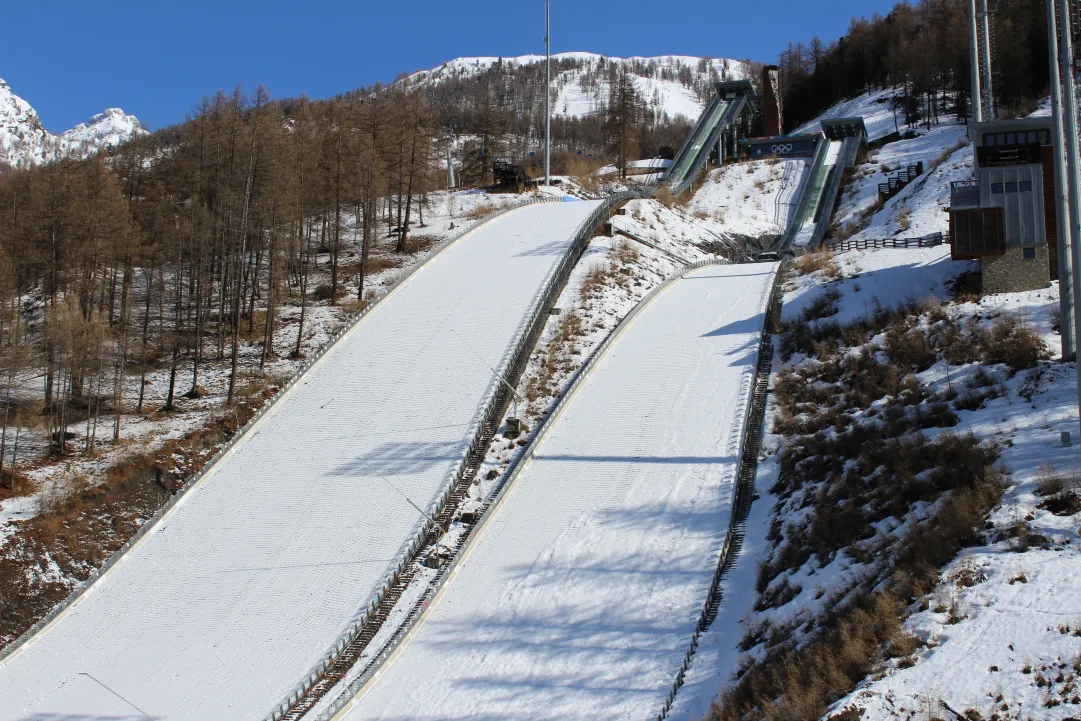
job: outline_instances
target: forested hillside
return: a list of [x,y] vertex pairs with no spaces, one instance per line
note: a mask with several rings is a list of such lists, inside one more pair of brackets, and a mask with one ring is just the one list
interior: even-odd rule
[[[905,122],[932,121],[937,98],[956,97],[954,110],[959,118],[967,116],[969,81],[968,4],[966,0],[920,0],[914,4],[898,3],[887,15],[853,19],[846,34],[830,44],[815,36],[809,43],[792,43],[780,56],[786,130],[793,129],[843,99],[854,97],[870,88],[898,87],[903,91]],[[1045,91],[1049,83],[1046,28],[1046,6],[1043,0],[1000,0],[991,20],[995,101],[1006,114],[1024,114]]]

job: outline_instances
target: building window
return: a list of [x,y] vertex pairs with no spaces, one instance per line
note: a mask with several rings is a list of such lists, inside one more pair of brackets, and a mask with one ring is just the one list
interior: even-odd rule
[[988,146],[994,146],[996,137],[995,134],[988,133],[983,135],[983,145]]
[[991,183],[990,187],[992,194],[1003,194],[1003,183],[999,182],[1000,183]]
[[1003,133],[998,133],[996,137],[996,145],[1006,145],[1006,135]]
[[1032,182],[1028,180],[1024,180],[1018,182],[1018,190],[1021,192],[1032,192]]
[[1006,182],[1005,185],[1005,193],[1014,193],[1018,192],[1018,182]]
[[1050,136],[1050,131],[1045,129],[1039,131],[1039,140],[1040,144],[1045,145],[1051,145]]
[[1031,143],[1030,144],[1038,142],[1037,139],[1037,134],[1035,130],[1027,131],[1027,143]]
[[1006,134],[1006,145],[1013,145],[1017,143],[1016,133],[1011,132]]
[[1023,247],[1023,259],[1027,260],[1036,258],[1036,251],[1035,247]]

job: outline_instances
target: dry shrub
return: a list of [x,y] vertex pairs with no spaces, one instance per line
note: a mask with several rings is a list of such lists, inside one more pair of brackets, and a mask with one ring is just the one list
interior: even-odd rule
[[872,216],[880,211],[884,206],[885,202],[881,196],[876,195],[875,197],[868,207],[864,209],[860,212],[859,225],[862,227],[866,227]]
[[366,276],[386,270],[400,268],[402,264],[402,260],[401,256],[371,255],[365,262],[365,274]]
[[[689,187],[678,195],[673,194],[669,186],[662,184],[654,194],[653,199],[656,200],[666,207],[671,208],[676,207],[683,208],[687,206],[693,198],[693,193]],[[692,187],[700,187],[700,183],[696,181]]]
[[840,270],[835,261],[832,254],[827,250],[804,253],[793,260],[790,266],[796,274],[801,276],[820,271],[828,278],[836,278],[840,276]]
[[497,207],[493,204],[489,202],[481,202],[477,204],[465,214],[466,219],[471,220],[478,220],[494,213],[497,211]]
[[329,283],[318,284],[311,294],[311,299],[315,301],[327,301],[331,299],[331,293],[332,289]]
[[654,194],[653,199],[657,201],[666,207],[672,207],[675,203],[675,196],[667,185],[661,185]]
[[428,234],[409,234],[406,238],[404,252],[411,254],[422,252],[427,250],[439,242],[440,238],[436,236]]
[[262,340],[265,331],[266,313],[266,309],[256,309],[253,314],[250,326],[247,320],[242,320],[240,328],[240,336],[247,340]]
[[579,300],[584,304],[600,293],[604,286],[610,271],[601,264],[597,264],[588,270],[582,280],[579,290]]
[[904,603],[889,592],[865,597],[836,616],[823,638],[796,651],[790,651],[774,659],[769,670],[754,666],[713,705],[710,718],[716,721],[816,721],[825,714],[830,703],[845,695],[864,677],[879,667],[885,655],[881,649],[906,648],[914,645],[899,620],[904,611]]
[[1075,470],[1068,472],[1061,471],[1048,461],[1040,464],[1037,474],[1037,494],[1043,497],[1039,507],[1059,516],[1071,516],[1081,511],[1081,475]]
[[840,309],[838,303],[842,296],[841,290],[833,286],[828,286],[801,311],[800,319],[805,322],[809,322],[836,315]]
[[918,328],[904,323],[893,325],[886,333],[885,351],[890,360],[902,368],[918,372],[924,371],[936,362],[937,358],[936,352],[922,331]]
[[89,482],[87,478],[80,474],[53,479],[45,483],[38,493],[38,512],[41,517],[47,518],[69,514],[78,510],[82,503],[82,497],[89,488]]
[[1045,497],[1059,494],[1066,489],[1066,481],[1064,477],[1052,463],[1047,460],[1039,464],[1037,475],[1037,494]]
[[909,230],[911,226],[911,208],[905,207],[898,212],[897,220],[899,229],[903,232]]
[[610,253],[615,259],[617,266],[624,267],[637,262],[640,256],[638,250],[629,242],[625,240],[621,240],[612,247]]
[[968,139],[960,139],[950,146],[942,150],[940,154],[934,158],[924,172],[929,172],[937,167],[947,160],[958,150],[967,147],[968,143]]
[[566,175],[576,178],[580,181],[587,178],[596,179],[596,172],[605,165],[605,161],[599,156],[591,157],[575,155],[567,163]]
[[597,175],[597,171],[604,166],[604,161],[600,158],[589,158],[585,156],[574,156],[567,162],[567,175],[574,178],[583,190],[588,194],[596,196],[600,193],[603,180],[601,176]]
[[1048,351],[1041,338],[1031,329],[1018,323],[1014,318],[1008,316],[998,320],[986,333],[980,334],[985,364],[1005,364],[1013,373],[1036,366],[1039,360],[1049,357]]

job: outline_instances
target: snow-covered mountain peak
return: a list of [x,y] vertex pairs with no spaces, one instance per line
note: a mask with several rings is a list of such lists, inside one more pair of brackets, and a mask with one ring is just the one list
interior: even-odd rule
[[114,146],[146,131],[135,116],[126,114],[120,108],[110,108],[58,136],[46,131],[37,113],[27,101],[15,94],[7,83],[0,78],[0,167],[9,166],[37,165],[67,156],[88,157],[104,147]]
[[35,164],[43,161],[45,149],[50,134],[44,129],[36,112],[26,101],[14,93],[6,82],[0,78],[0,165]]
[[120,108],[110,108],[101,113],[94,115],[85,123],[81,123],[60,135],[60,141],[65,151],[83,157],[90,155],[103,147],[113,147],[137,135],[148,133],[135,116],[127,114]]

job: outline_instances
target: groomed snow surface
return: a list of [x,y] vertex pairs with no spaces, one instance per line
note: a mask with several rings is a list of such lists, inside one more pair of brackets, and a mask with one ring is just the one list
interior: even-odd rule
[[556,418],[534,454],[464,552],[463,560],[421,620],[413,636],[343,714],[350,721],[381,719],[646,719],[658,712],[671,686],[697,622],[728,524],[740,440],[774,264],[703,267],[674,282],[646,305],[599,360]]
[[532,205],[503,215],[459,240],[411,277],[331,350],[133,551],[51,626],[0,665],[0,719],[142,718],[121,696],[157,720],[253,719],[263,715],[311,669],[366,600],[421,517],[408,501],[427,507],[465,451],[468,430],[493,379],[488,366],[498,365],[547,277],[565,253],[574,234],[597,202]]

